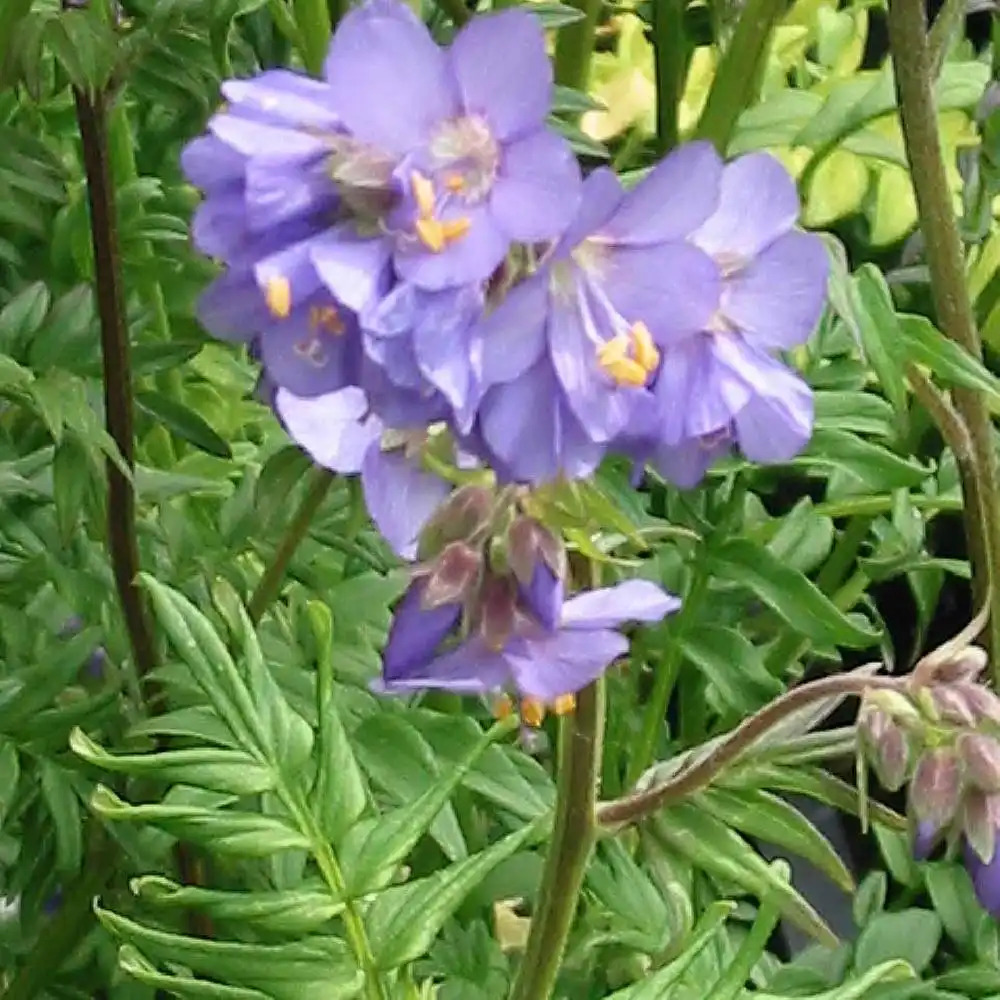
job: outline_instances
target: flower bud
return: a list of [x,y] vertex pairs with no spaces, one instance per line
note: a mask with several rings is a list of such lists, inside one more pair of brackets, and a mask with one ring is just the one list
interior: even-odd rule
[[913,829],[912,850],[914,858],[919,861],[929,858],[941,833],[940,829],[928,821],[921,821],[914,825]]
[[992,737],[979,733],[967,733],[960,736],[957,744],[966,776],[975,787],[987,793],[1000,792],[1000,744]]
[[463,542],[457,541],[447,545],[433,563],[423,591],[423,607],[429,610],[447,604],[463,603],[472,593],[479,579],[482,560],[481,554]]
[[994,858],[998,825],[1000,825],[1000,798],[995,795],[990,795],[974,789],[966,795],[962,808],[962,829],[969,847],[982,862],[989,864]]
[[945,685],[941,684],[926,689],[928,699],[934,710],[935,719],[964,727],[971,727],[975,725],[976,717],[966,697],[953,685]]
[[516,596],[513,581],[508,577],[498,577],[489,573],[483,581],[478,598],[477,617],[481,637],[489,648],[498,651],[503,649],[513,630],[516,612]]
[[960,805],[962,790],[962,776],[957,755],[951,750],[944,747],[925,751],[919,759],[910,786],[910,802],[913,813],[918,822],[928,822],[938,829],[949,825]]
[[488,523],[493,511],[494,499],[493,493],[487,487],[471,484],[459,488],[438,508],[421,533],[419,558],[429,558],[452,542],[470,539]]
[[520,601],[523,608],[549,630],[556,629],[561,615],[564,593],[565,555],[561,544],[557,538],[535,519],[519,516],[511,525],[507,535],[507,552],[509,565],[517,581]]
[[867,707],[862,713],[858,723],[860,739],[867,752],[867,757],[882,786],[889,791],[895,791],[902,787],[908,775],[912,757],[910,742],[905,732],[884,711]]
[[961,696],[971,712],[976,723],[987,721],[1000,724],[1000,698],[991,690],[982,685],[971,682],[963,682],[952,685],[952,689]]
[[957,682],[974,682],[984,669],[988,661],[988,657],[985,650],[977,646],[969,646],[954,655],[950,660],[936,667],[934,674],[935,683],[949,684]]
[[920,713],[909,698],[899,691],[886,689],[878,689],[866,693],[864,699],[866,705],[882,711],[890,719],[905,726],[922,726],[923,719]]

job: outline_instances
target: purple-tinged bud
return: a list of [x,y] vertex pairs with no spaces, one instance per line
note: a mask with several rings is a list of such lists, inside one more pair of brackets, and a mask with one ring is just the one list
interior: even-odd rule
[[979,733],[964,733],[959,738],[957,744],[966,776],[974,786],[986,793],[1000,792],[1000,744],[992,737]]
[[969,682],[962,682],[951,685],[951,689],[960,695],[973,715],[975,723],[988,721],[1000,724],[1000,698],[991,690],[980,684]]
[[913,814],[918,823],[927,821],[937,828],[943,828],[951,823],[960,805],[962,793],[962,776],[958,758],[952,750],[943,747],[925,751],[919,759],[910,786],[910,803]]
[[981,906],[994,918],[1000,918],[1000,852],[993,850],[990,862],[985,862],[967,841],[963,853],[966,868],[972,880],[976,897]]
[[493,493],[487,488],[476,485],[467,485],[455,490],[436,511],[421,533],[420,544],[420,558],[427,558],[434,555],[451,542],[469,540],[486,526],[492,516],[495,500]]
[[934,683],[945,684],[950,684],[958,682],[974,682],[982,672],[989,660],[985,650],[977,646],[969,646],[954,655],[950,660],[937,666],[934,671]]
[[457,541],[448,544],[432,563],[424,588],[422,602],[425,609],[437,608],[447,604],[464,603],[474,592],[479,580],[482,566],[481,554],[464,543]]
[[928,689],[928,696],[932,705],[937,719],[959,726],[966,727],[974,726],[976,722],[976,717],[967,699],[957,687],[952,685],[936,685]]
[[417,578],[412,582],[396,608],[383,655],[383,681],[388,682],[404,680],[410,675],[424,666],[435,654],[438,647],[458,623],[462,612],[461,604],[455,603],[428,609],[424,603],[425,579]]
[[514,583],[510,578],[487,575],[483,581],[479,596],[477,614],[480,635],[489,648],[499,651],[505,646],[514,628],[516,612],[516,595]]
[[966,794],[962,804],[961,826],[968,846],[986,864],[993,861],[999,816],[1000,798],[974,789]]
[[864,697],[864,703],[866,707],[880,710],[897,723],[907,727],[922,727],[924,721],[922,716],[910,697],[898,690],[881,689],[867,692]]
[[908,776],[912,759],[910,741],[903,729],[883,711],[866,706],[858,723],[860,740],[867,751],[866,755],[882,786],[889,791],[896,791],[904,785]]
[[517,581],[521,605],[548,630],[555,630],[561,616],[564,593],[564,581],[566,572],[565,553],[560,541],[539,522],[523,515],[513,522],[507,534],[507,552],[509,565]]
[[546,562],[540,559],[536,563],[530,584],[526,588],[520,584],[518,588],[522,606],[528,611],[549,631],[554,631],[558,626],[562,612],[564,593],[564,587],[562,579],[556,576]]
[[920,862],[929,858],[941,834],[941,830],[932,823],[925,821],[921,821],[914,826],[912,847],[913,857]]

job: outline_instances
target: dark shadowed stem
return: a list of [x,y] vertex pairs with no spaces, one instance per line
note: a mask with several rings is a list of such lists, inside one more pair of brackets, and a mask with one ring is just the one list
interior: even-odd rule
[[678,112],[683,94],[686,74],[688,45],[684,23],[685,0],[653,0],[652,11],[656,100],[656,147],[659,155],[663,155],[675,147],[679,140]]
[[[890,0],[888,24],[904,139],[923,233],[937,319],[943,332],[979,360],[983,354],[965,279],[965,259],[947,179],[931,85],[932,77],[923,0]],[[997,471],[989,413],[980,392],[958,387],[952,392],[956,407],[964,422],[971,442],[972,461],[962,473],[965,524],[976,607],[989,600],[991,610],[987,641],[996,678],[1000,668],[1000,588],[991,585],[1000,563],[1000,517],[997,494]]]
[[767,55],[771,35],[786,6],[785,0],[747,0],[728,46],[721,60],[698,125],[697,137],[711,141],[721,153],[725,153],[740,115],[753,102]]
[[249,602],[248,612],[252,621],[257,623],[273,599],[277,596],[289,565],[299,545],[307,533],[312,520],[326,496],[333,482],[333,474],[324,468],[316,466],[311,472],[305,496],[294,518],[285,533],[271,563],[267,568]]
[[602,4],[600,0],[566,0],[567,5],[580,11],[583,16],[578,20],[561,28],[557,34],[555,56],[555,83],[583,91],[587,90],[599,16]]
[[510,995],[510,1000],[548,1000],[554,987],[577,906],[581,888],[596,835],[595,811],[605,715],[604,680],[600,679],[578,693],[575,712],[559,719],[559,764],[555,821],[536,909],[531,921],[531,929],[517,978]]
[[463,0],[436,0],[438,6],[453,23],[457,27],[461,27],[470,19],[471,15],[469,10]]
[[791,689],[745,720],[703,757],[658,785],[597,806],[597,820],[602,827],[633,823],[658,810],[680,801],[705,788],[755,741],[791,714],[811,704],[831,697],[852,695],[859,696],[872,689],[898,689],[903,684],[904,678],[881,677],[855,672],[850,674],[825,677]]
[[[106,95],[88,95],[78,90],[74,92],[87,181],[97,303],[101,334],[106,428],[129,469],[134,468],[132,380],[130,346],[125,317],[125,303],[121,277],[114,189],[109,166],[106,124]],[[155,648],[145,605],[136,580],[139,570],[135,499],[132,480],[110,459],[106,465],[108,484],[108,527],[111,562],[138,675],[145,678],[156,665]]]

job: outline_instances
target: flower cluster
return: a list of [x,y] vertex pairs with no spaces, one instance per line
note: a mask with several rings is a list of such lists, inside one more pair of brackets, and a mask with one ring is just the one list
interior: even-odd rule
[[987,662],[984,651],[976,647],[970,647],[927,672],[915,672],[904,692],[880,691],[866,695],[859,722],[861,738],[877,775],[885,787],[895,790],[907,784],[915,857],[927,858],[939,842],[961,843],[963,858],[981,905],[996,917],[1000,914],[1000,698],[976,680]]
[[[569,145],[548,123],[553,78],[542,29],[532,14],[518,8],[476,18],[442,48],[400,0],[370,0],[344,17],[332,41],[322,80],[279,69],[223,84],[226,105],[182,155],[186,176],[206,194],[192,227],[197,246],[227,266],[200,303],[202,320],[217,336],[248,340],[282,401],[276,404],[293,436],[319,459],[350,472],[326,442],[326,424],[342,424],[345,388],[359,414],[359,437],[372,441],[370,418],[394,432],[446,427],[457,449],[490,467],[501,481],[534,484],[589,475],[610,449],[652,464],[680,486],[696,484],[713,460],[735,444],[753,461],[782,461],[799,451],[812,431],[811,393],[778,356],[808,338],[824,305],[827,264],[822,241],[795,228],[799,205],[793,182],[776,160],[752,153],[725,166],[711,145],[693,142],[669,155],[628,192],[607,168],[583,178]],[[311,400],[309,429],[288,415],[298,400]]]

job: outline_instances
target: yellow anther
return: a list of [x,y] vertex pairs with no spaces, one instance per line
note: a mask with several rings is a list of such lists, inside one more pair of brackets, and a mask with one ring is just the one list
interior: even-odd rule
[[417,171],[412,171],[410,179],[411,183],[411,190],[421,218],[432,219],[434,214],[435,204],[435,196],[433,184],[431,180]]
[[545,706],[541,701],[531,698],[527,698],[522,700],[520,708],[520,716],[523,723],[532,728],[537,728],[542,724],[545,714]]
[[631,336],[634,356],[639,365],[648,372],[653,372],[659,364],[660,354],[646,325],[639,321],[632,325],[629,332]]
[[310,308],[309,320],[310,328],[315,331],[320,330],[335,336],[342,335],[345,331],[345,325],[336,307],[329,305],[321,306],[315,305]]
[[280,319],[285,319],[290,315],[292,304],[292,298],[290,282],[284,276],[276,276],[267,281],[265,296],[267,306],[273,316]]
[[443,224],[439,220],[432,218],[418,218],[415,224],[416,233],[421,242],[431,251],[438,252],[444,248],[446,237]]
[[496,697],[493,701],[491,711],[494,718],[500,721],[506,720],[514,713],[514,705],[512,700],[507,694],[503,694]]
[[447,190],[456,193],[463,191],[465,187],[465,179],[460,173],[453,172],[445,175],[444,180],[444,185]]
[[564,694],[556,698],[552,703],[552,710],[555,715],[560,716],[574,712],[576,705],[574,694]]
[[602,370],[611,377],[618,386],[643,387],[646,383],[649,373],[636,361],[629,358],[624,358],[601,364]]
[[442,231],[446,242],[450,243],[458,240],[464,237],[469,231],[471,227],[471,222],[469,218],[465,216],[442,222]]
[[619,335],[597,348],[597,360],[602,368],[627,358],[629,343],[628,339],[623,335]]

